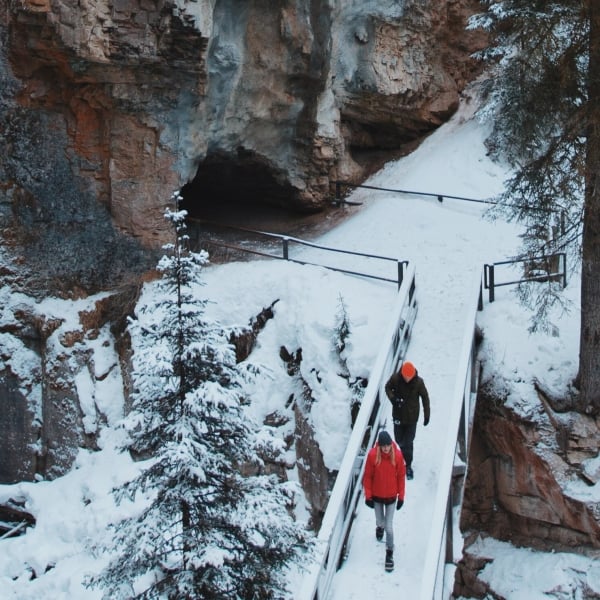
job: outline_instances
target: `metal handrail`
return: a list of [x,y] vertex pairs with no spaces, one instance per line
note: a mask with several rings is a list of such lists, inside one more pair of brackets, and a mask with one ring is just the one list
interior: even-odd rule
[[[560,278],[563,289],[567,286],[567,274],[566,253],[562,252],[548,255],[544,255],[533,257],[515,258],[484,265],[484,288],[489,290],[488,295],[490,303],[495,301],[495,288],[510,285],[514,285],[532,281],[546,281],[552,278]],[[537,261],[544,261],[548,262],[553,259],[557,259],[559,265],[563,267],[556,272],[549,272],[538,275],[524,277],[514,280],[497,283],[495,276],[495,266],[521,263],[534,263]]]
[[[339,205],[347,202],[341,199],[341,186],[356,188],[361,188],[382,191],[400,193],[408,195],[415,195],[429,197],[434,197],[441,203],[446,198],[493,205],[498,204],[498,202],[488,199],[477,199],[466,197],[439,193],[387,188],[363,184],[355,184],[354,183],[339,181],[335,181],[335,195],[336,197],[335,204]],[[358,204],[355,201],[348,204]]]
[[[396,189],[363,184],[356,184],[337,180],[335,182],[335,198],[334,205],[339,207],[344,204],[355,205],[360,205],[363,203],[350,201],[341,198],[341,187],[362,188],[380,191],[392,192],[410,195],[428,197],[435,197],[441,203],[446,199],[451,199],[484,204],[504,206],[512,208],[535,212],[543,212],[552,213],[556,212],[555,209],[516,204],[508,205],[492,199],[478,199],[467,197],[436,192],[428,192],[412,190]],[[564,223],[565,215],[563,211],[560,211],[561,229],[564,233]]]
[[415,269],[410,265],[401,285],[393,311],[391,325],[386,331],[382,346],[369,377],[369,381],[333,488],[325,511],[317,539],[317,547],[319,555],[303,578],[303,585],[295,600],[322,600],[327,597],[333,577],[338,569],[348,549],[349,535],[362,489],[362,476],[364,469],[366,451],[373,445],[383,413],[383,404],[381,400],[385,395],[384,387],[387,380],[405,354],[409,341],[417,311]]
[[[276,259],[312,266],[319,266],[330,270],[377,280],[396,283],[398,290],[402,283],[405,268],[408,264],[408,260],[400,260],[396,258],[319,245],[302,239],[286,235],[238,227],[219,225],[229,229],[280,240],[282,244],[282,252],[280,256],[261,251],[210,240],[205,243],[216,246]],[[290,242],[325,251],[396,263],[396,278],[394,279],[363,272],[349,270],[301,260],[290,257],[289,250]]]

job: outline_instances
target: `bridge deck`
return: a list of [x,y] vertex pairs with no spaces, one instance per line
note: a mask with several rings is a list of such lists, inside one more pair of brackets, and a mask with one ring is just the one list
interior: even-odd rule
[[[349,239],[360,250],[361,237],[352,237],[351,231],[381,227],[381,247],[370,250],[407,259],[416,266],[417,296],[418,311],[406,357],[414,363],[427,386],[431,401],[431,421],[428,427],[423,427],[421,417],[415,441],[414,480],[408,481],[405,505],[396,515],[394,521],[395,543],[395,569],[392,574],[384,571],[385,545],[375,539],[374,512],[361,502],[353,525],[348,558],[334,577],[329,600],[419,598],[438,484],[441,455],[447,445],[446,427],[452,411],[451,400],[459,377],[465,375],[457,371],[466,328],[474,326],[469,319],[476,298],[473,283],[479,277],[488,251],[495,257],[506,233],[498,225],[482,220],[479,208],[461,209],[413,199],[383,197],[373,201],[360,215],[356,215],[320,240],[324,243],[349,248]],[[469,232],[473,227],[489,229],[485,247],[474,247],[469,244]],[[402,235],[386,236],[384,228],[395,222],[402,223]],[[391,406],[387,402],[384,414],[391,434]]]
[[[384,573],[385,545],[375,539],[374,512],[360,502],[352,532],[348,558],[334,578],[330,600],[399,599],[415,599],[420,597],[420,591],[438,483],[440,455],[444,450],[446,438],[445,426],[450,416],[450,399],[455,386],[455,374],[458,363],[458,352],[464,337],[465,318],[461,318],[464,305],[461,296],[461,287],[444,289],[446,297],[442,315],[438,306],[440,294],[432,294],[436,301],[422,297],[424,288],[421,282],[420,306],[407,355],[417,366],[427,385],[431,399],[431,421],[427,428],[423,427],[421,417],[415,441],[415,454],[413,464],[415,479],[407,482],[405,505],[394,517],[395,557],[395,568],[393,573]],[[392,423],[390,406],[385,411],[388,424]]]

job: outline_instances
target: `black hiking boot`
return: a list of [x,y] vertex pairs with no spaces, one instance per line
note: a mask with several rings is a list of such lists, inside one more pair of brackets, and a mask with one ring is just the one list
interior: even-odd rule
[[393,550],[386,549],[386,553],[385,564],[385,568],[386,572],[390,572],[393,570],[394,566],[393,554]]
[[382,527],[376,527],[376,537],[377,541],[382,541],[384,533],[384,528]]
[[406,475],[408,480],[412,480],[414,476],[414,473],[412,467],[408,466],[406,470]]

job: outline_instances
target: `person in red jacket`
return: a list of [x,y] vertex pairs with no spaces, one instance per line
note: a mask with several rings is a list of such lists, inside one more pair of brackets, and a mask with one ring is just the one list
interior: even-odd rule
[[400,510],[404,503],[406,470],[404,458],[398,445],[394,442],[387,431],[379,431],[377,442],[368,453],[363,478],[363,485],[366,505],[375,510],[376,526],[376,540],[381,541],[385,532],[386,553],[385,566],[386,571],[392,571],[394,566],[393,557],[394,542],[393,533],[393,518],[395,510]]

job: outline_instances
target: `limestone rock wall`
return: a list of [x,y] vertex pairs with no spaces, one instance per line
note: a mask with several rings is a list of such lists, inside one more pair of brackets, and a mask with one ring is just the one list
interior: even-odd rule
[[[94,319],[77,312],[78,301],[105,291],[118,298],[154,266],[161,247],[173,235],[162,215],[175,190],[184,189],[189,209],[236,199],[258,205],[262,202],[315,213],[330,203],[336,178],[358,183],[383,161],[411,147],[454,113],[462,89],[477,75],[479,67],[469,56],[483,43],[479,34],[465,31],[466,16],[479,9],[479,0],[276,0],[3,0],[0,6],[0,293],[5,285],[27,294],[28,302],[0,325],[1,348],[12,348],[0,354],[0,433],[8,443],[5,479],[64,473],[80,447],[95,447],[95,423],[107,418],[107,408],[80,401],[119,369],[123,388],[127,385],[126,356],[117,357],[108,373],[98,368],[89,343],[109,333],[120,336],[119,316],[101,317],[107,308],[93,309]],[[52,294],[60,297],[68,308],[56,318],[35,303]],[[321,510],[328,484],[326,474],[315,483],[315,510]],[[25,357],[31,373],[20,372],[16,357]]]
[[[391,152],[401,152],[448,118],[456,108],[459,94],[480,68],[469,56],[482,44],[481,35],[464,29],[467,16],[480,7],[476,0],[427,1],[279,0],[5,0],[0,16],[0,118],[3,133],[0,144],[0,218],[15,256],[45,277],[43,285],[61,288],[61,278],[47,254],[56,253],[63,261],[70,285],[89,291],[114,285],[147,267],[144,250],[160,248],[168,235],[162,214],[175,189],[187,188],[190,206],[237,200],[270,203],[305,211],[319,211],[331,201],[333,179],[360,181]],[[69,261],[84,238],[89,261]]]
[[[546,418],[544,407],[540,404],[541,418],[525,419],[483,393],[478,400],[470,454],[461,529],[487,531],[501,539],[511,538],[519,541],[518,536],[524,536],[521,540],[536,538],[565,547],[584,545],[600,548],[600,512],[595,503],[589,504],[565,492],[569,481],[583,479],[581,445],[573,438],[573,449],[579,448],[578,453],[572,453],[568,445],[558,443],[565,436],[552,420]],[[587,441],[586,450],[589,459],[598,452],[598,442]],[[573,414],[569,418],[584,421],[592,418]],[[586,476],[584,481],[590,486],[596,483]],[[576,430],[583,427],[570,426]]]
[[21,386],[22,382],[3,363],[0,369],[0,394],[3,398],[0,407],[0,436],[3,441],[0,464],[0,483],[11,483],[23,480],[32,480],[39,469],[38,453],[35,449],[39,438],[40,430],[40,423],[32,409],[39,404],[41,397],[39,386],[31,400],[27,396],[27,392]]
[[0,483],[8,483],[40,477],[52,479],[70,470],[80,448],[96,449],[98,436],[103,426],[115,424],[124,412],[129,383],[128,344],[123,342],[124,319],[133,306],[137,293],[135,287],[78,301],[56,300],[37,303],[34,298],[0,292]]

